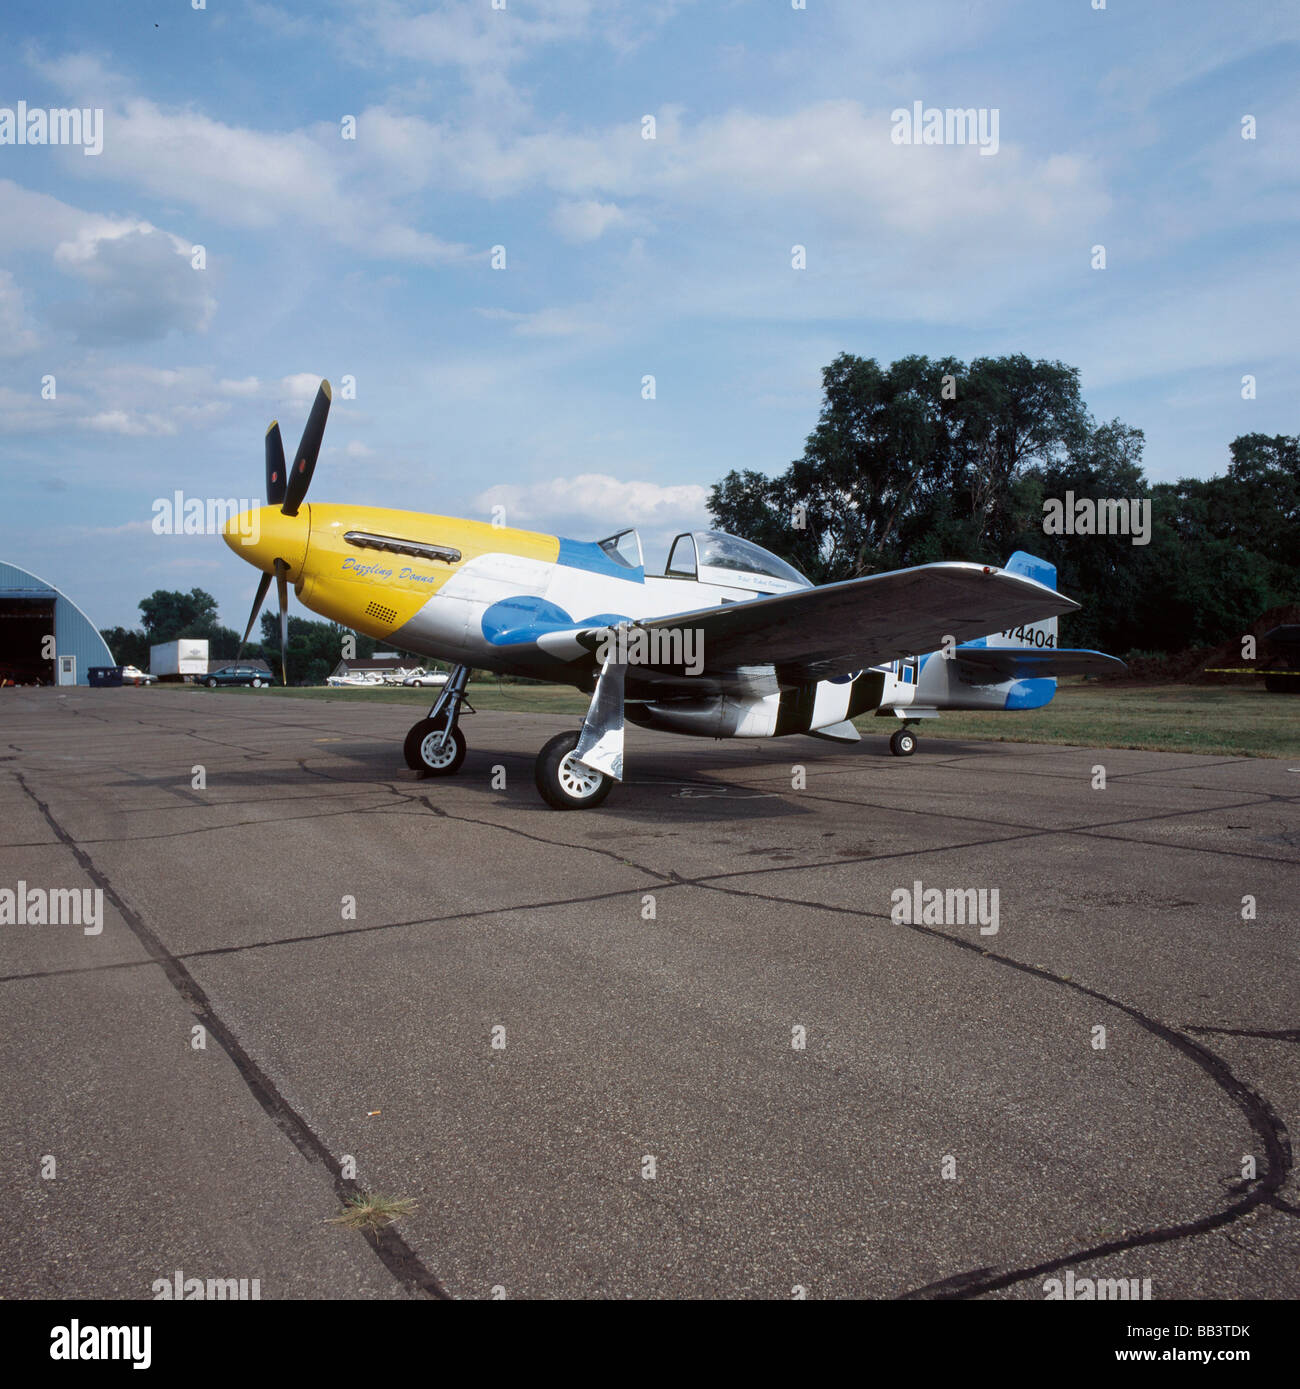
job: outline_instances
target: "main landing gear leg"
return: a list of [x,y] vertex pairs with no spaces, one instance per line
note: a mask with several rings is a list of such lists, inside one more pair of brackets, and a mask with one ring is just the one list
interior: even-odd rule
[[591,809],[600,805],[623,775],[625,664],[607,662],[602,668],[582,730],[557,735],[542,748],[535,762],[535,783],[542,798],[555,810]]
[[412,726],[405,739],[404,756],[408,767],[425,775],[450,776],[458,772],[466,753],[466,740],[459,728],[459,719],[463,705],[467,703],[465,695],[470,669],[467,665],[456,665],[426,717]]

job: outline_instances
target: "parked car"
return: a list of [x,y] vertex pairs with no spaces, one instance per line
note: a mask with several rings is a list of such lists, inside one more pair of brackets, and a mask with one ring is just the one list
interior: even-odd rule
[[141,671],[133,665],[125,665],[120,668],[121,683],[125,685],[133,685],[138,686],[156,683],[158,677]]
[[257,668],[233,664],[210,671],[201,681],[210,688],[229,686],[245,685],[257,688],[274,684],[274,679],[269,672]]
[[380,674],[376,672],[350,672],[344,675],[327,677],[326,685],[336,688],[353,688],[381,686],[384,682]]
[[406,675],[402,682],[407,687],[436,687],[446,684],[448,678],[445,672],[428,672],[421,669]]

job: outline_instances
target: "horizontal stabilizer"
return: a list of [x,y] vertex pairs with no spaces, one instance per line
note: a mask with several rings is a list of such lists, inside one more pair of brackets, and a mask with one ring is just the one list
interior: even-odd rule
[[1115,657],[1093,650],[971,646],[957,645],[952,656],[990,684],[1013,680],[1084,674],[1121,674],[1127,669],[1124,662]]

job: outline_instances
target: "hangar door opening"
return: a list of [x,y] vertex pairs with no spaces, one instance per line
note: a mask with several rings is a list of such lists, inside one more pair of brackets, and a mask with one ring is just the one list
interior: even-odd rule
[[0,596],[0,680],[9,680],[16,684],[54,684],[56,677],[54,655],[43,656],[43,649],[54,647],[51,639],[55,631],[55,597],[47,598]]

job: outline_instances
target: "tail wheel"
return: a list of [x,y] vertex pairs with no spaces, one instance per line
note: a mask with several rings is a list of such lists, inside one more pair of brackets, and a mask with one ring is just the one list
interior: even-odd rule
[[426,718],[413,725],[405,738],[404,755],[409,768],[436,776],[451,776],[458,771],[465,757],[467,748],[465,737],[458,727],[454,727],[446,739],[441,738],[445,723]]
[[913,755],[916,749],[917,741],[914,735],[908,729],[899,729],[892,736],[890,742],[890,749],[894,756],[905,757]]
[[535,762],[535,783],[543,799],[555,809],[564,810],[596,808],[604,801],[612,789],[614,782],[612,778],[581,763],[573,754],[581,734],[575,731],[557,735],[542,748]]

